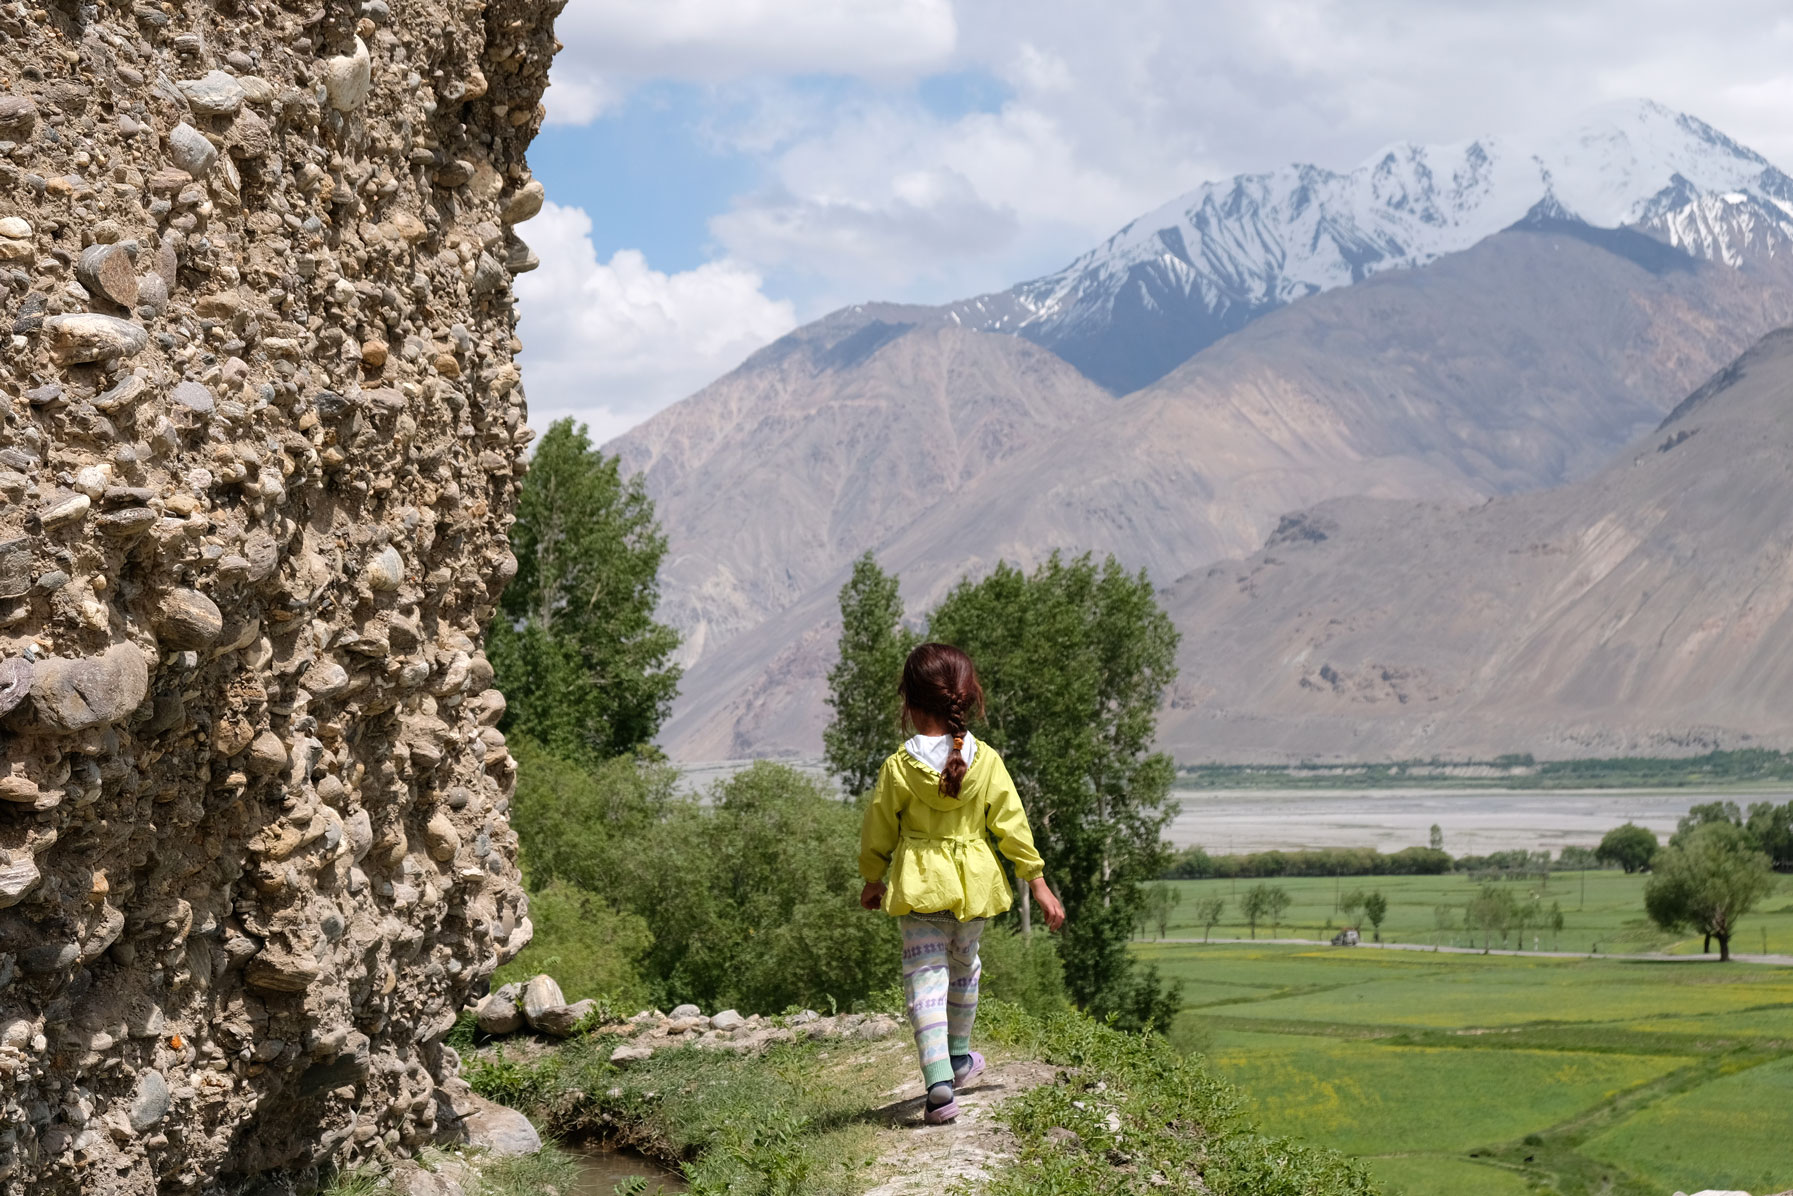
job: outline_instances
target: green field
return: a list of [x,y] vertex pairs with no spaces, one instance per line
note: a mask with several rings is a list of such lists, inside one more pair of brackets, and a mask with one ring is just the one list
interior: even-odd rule
[[[1348,921],[1336,906],[1337,897],[1354,889],[1379,890],[1389,899],[1389,912],[1381,930],[1384,941],[1471,946],[1468,931],[1438,929],[1438,906],[1450,907],[1460,928],[1463,906],[1483,883],[1462,873],[1437,876],[1408,876],[1168,881],[1179,902],[1171,909],[1169,936],[1201,938],[1204,930],[1193,922],[1198,898],[1220,895],[1227,903],[1223,921],[1212,930],[1215,937],[1246,937],[1249,931],[1239,912],[1239,896],[1259,882],[1287,889],[1293,903],[1274,933],[1280,937],[1327,938]],[[1527,929],[1523,947],[1582,952],[1623,953],[1653,951],[1698,952],[1703,944],[1699,938],[1688,939],[1656,929],[1643,915],[1644,876],[1614,871],[1554,873],[1547,878],[1506,881],[1521,899],[1543,910],[1559,904],[1566,924],[1560,935],[1539,928]],[[1735,952],[1793,954],[1793,878],[1787,878],[1761,909],[1744,920],[1732,945]],[[1264,939],[1272,936],[1272,927],[1260,924],[1257,934]],[[1365,923],[1363,936],[1370,939],[1370,927]],[[1516,936],[1505,945],[1520,947]]]
[[[1390,1196],[1654,1195],[1716,1187],[1772,1194],[1793,1185],[1793,967],[1336,949],[1267,943],[1261,945],[1140,943],[1138,953],[1185,986],[1178,1036],[1205,1049],[1219,1070],[1240,1085],[1266,1129],[1326,1142],[1366,1159]],[[1599,909],[1590,883],[1587,929],[1623,927],[1621,886],[1603,883]],[[1450,878],[1414,880],[1416,895]]]

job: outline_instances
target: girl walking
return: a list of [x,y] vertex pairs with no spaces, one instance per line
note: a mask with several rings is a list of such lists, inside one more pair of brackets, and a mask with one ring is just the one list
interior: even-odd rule
[[1011,907],[1010,890],[989,843],[991,835],[1031,891],[1049,928],[1056,931],[1064,922],[1064,909],[1043,880],[1043,864],[1013,782],[996,752],[973,739],[966,727],[969,714],[983,712],[983,693],[973,663],[963,651],[945,644],[927,642],[908,654],[899,687],[905,728],[916,733],[884,762],[862,824],[860,870],[865,882],[860,904],[871,911],[881,908],[902,921],[904,994],[927,1090],[925,1121],[947,1123],[959,1115],[954,1092],[966,1087],[984,1071],[984,1058],[970,1047],[980,976],[978,944],[985,921]]

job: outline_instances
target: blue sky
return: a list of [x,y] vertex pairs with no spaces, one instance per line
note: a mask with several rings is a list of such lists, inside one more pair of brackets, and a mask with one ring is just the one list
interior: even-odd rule
[[838,305],[875,298],[941,303],[1055,270],[1132,218],[1209,179],[1306,160],[1343,169],[1394,140],[1445,142],[1551,124],[1604,99],[1647,96],[1700,116],[1783,165],[1793,163],[1793,22],[1783,0],[1718,0],[1694,12],[1679,0],[1256,0],[1249,4],[1142,0],[611,0],[571,0],[556,27],[564,43],[546,100],[550,120],[530,153],[550,206],[521,231],[545,263],[518,283],[532,424],[575,414],[601,443],[727,371],[755,348]]

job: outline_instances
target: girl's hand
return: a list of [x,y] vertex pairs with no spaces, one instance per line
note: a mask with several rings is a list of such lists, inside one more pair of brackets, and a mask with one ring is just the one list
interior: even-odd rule
[[865,883],[860,898],[860,905],[867,910],[876,911],[882,907],[882,902],[886,889],[885,883],[881,881],[874,881]]
[[1056,932],[1063,926],[1066,916],[1063,906],[1050,889],[1043,876],[1030,881],[1031,891],[1049,930]]

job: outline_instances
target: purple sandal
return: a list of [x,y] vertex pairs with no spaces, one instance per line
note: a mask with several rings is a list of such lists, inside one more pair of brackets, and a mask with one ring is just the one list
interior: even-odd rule
[[[949,1087],[948,1099],[944,1103],[936,1105],[929,1100],[925,1101],[924,1121],[928,1124],[946,1124],[956,1119],[960,1111],[955,1096],[951,1094],[951,1087],[943,1083],[934,1087]],[[928,1096],[932,1097],[932,1088]]]
[[968,1065],[962,1070],[955,1068],[953,1081],[955,1090],[966,1088],[985,1071],[986,1061],[979,1051],[970,1051]]

